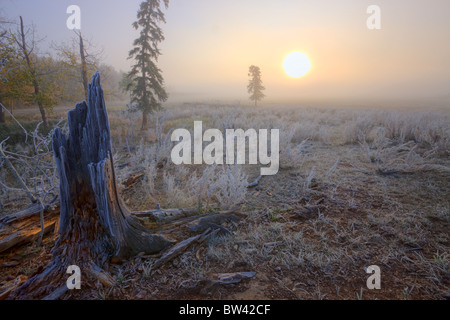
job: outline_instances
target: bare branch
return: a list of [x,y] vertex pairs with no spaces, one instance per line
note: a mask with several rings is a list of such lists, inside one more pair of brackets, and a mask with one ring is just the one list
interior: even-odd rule
[[20,127],[24,132],[26,137],[25,142],[27,142],[28,137],[28,133],[27,131],[20,123],[4,105],[0,103],[0,108],[3,108],[11,117]]
[[38,200],[33,196],[31,192],[25,184],[24,182],[14,167],[4,153],[0,145],[0,158],[3,158],[5,163],[11,172],[27,195],[32,203],[36,203]]

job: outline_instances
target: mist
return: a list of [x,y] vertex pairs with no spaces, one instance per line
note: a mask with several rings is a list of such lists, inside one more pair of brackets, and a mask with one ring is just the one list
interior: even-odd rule
[[[165,14],[167,22],[163,27],[166,39],[161,46],[162,55],[159,61],[169,93],[169,102],[218,100],[222,101],[248,103],[248,96],[246,90],[248,67],[253,64],[260,66],[267,97],[264,103],[330,104],[399,105],[450,106],[450,44],[448,40],[450,36],[450,2],[443,0],[414,0],[378,1],[381,11],[381,30],[369,30],[366,25],[368,1],[354,0],[339,1],[321,0],[312,2],[296,1],[277,2],[249,0],[244,2],[235,0],[228,1],[174,0]],[[126,73],[130,67],[128,53],[137,34],[131,25],[140,1],[110,1],[100,0],[92,2],[82,0],[77,3],[82,11],[82,33],[100,45],[105,53],[105,62]],[[18,0],[3,2],[0,8],[4,16],[15,19],[21,14],[26,21],[32,21],[49,46],[52,41],[61,41],[70,37],[73,33],[64,26],[68,16],[65,11],[71,1],[53,1],[47,0],[36,2]],[[311,59],[312,69],[305,77],[294,79],[288,77],[282,67],[283,60],[291,51],[304,51]]]

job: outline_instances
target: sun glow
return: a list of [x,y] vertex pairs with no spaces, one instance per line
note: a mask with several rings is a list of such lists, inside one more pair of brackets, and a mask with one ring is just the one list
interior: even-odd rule
[[297,78],[303,77],[305,75],[310,71],[311,67],[311,63],[307,55],[301,52],[293,52],[286,57],[283,63],[283,67],[285,71],[290,77]]

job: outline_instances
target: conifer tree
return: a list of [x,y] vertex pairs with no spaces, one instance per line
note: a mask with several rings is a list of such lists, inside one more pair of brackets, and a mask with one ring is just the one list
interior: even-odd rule
[[255,102],[255,106],[256,108],[258,102],[262,100],[265,96],[262,91],[266,90],[265,89],[265,88],[262,84],[261,75],[261,71],[259,67],[253,65],[249,67],[249,74],[248,74],[251,78],[249,82],[249,84],[247,88],[250,95],[250,100]]
[[158,45],[165,39],[162,30],[158,24],[165,23],[165,19],[164,14],[161,9],[163,5],[167,9],[170,0],[146,0],[141,3],[137,16],[137,21],[133,22],[133,26],[136,30],[140,30],[140,35],[133,43],[134,47],[129,53],[129,59],[134,59],[135,63],[132,68],[128,76],[134,86],[127,89],[131,91],[131,104],[135,105],[136,109],[142,112],[142,121],[141,130],[146,129],[148,121],[148,114],[161,108],[163,102],[167,100],[168,96],[164,86],[164,81],[161,70],[157,67],[158,58],[161,53]]

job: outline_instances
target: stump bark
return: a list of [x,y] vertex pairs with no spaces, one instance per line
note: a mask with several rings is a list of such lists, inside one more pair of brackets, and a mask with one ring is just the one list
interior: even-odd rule
[[104,269],[112,259],[123,260],[140,253],[152,254],[168,248],[173,242],[158,234],[150,234],[131,213],[122,201],[118,191],[111,149],[109,122],[98,71],[93,77],[89,87],[89,101],[77,104],[75,109],[68,112],[69,133],[67,137],[58,127],[53,133],[53,151],[60,179],[60,220],[59,237],[52,251],[53,260],[41,273],[36,275],[17,290],[16,297],[32,298],[50,294],[54,290],[64,285],[67,278],[66,270],[69,265],[76,265],[81,268],[82,284],[99,277],[99,269]]

